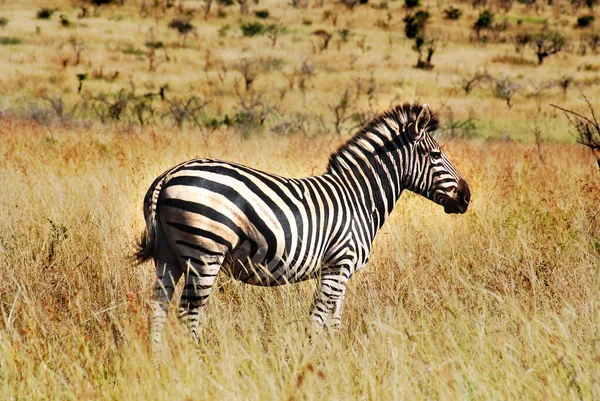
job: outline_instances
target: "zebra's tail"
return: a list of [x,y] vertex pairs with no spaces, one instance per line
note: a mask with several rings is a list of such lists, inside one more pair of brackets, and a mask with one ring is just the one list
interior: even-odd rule
[[157,216],[157,203],[162,187],[164,180],[164,175],[157,178],[157,179],[149,189],[144,199],[144,212],[146,223],[146,227],[142,233],[137,245],[137,252],[135,252],[134,257],[138,264],[140,264],[154,256],[155,251],[157,248]]

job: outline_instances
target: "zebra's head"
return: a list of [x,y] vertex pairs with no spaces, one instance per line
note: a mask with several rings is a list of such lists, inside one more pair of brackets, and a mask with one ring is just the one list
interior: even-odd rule
[[446,156],[430,133],[437,129],[438,121],[430,112],[429,108],[426,104],[422,106],[414,105],[399,109],[399,116],[400,128],[405,137],[405,153],[408,157],[406,164],[404,183],[406,188],[427,198],[443,206],[446,213],[465,213],[468,208],[471,196],[469,187],[466,181]]

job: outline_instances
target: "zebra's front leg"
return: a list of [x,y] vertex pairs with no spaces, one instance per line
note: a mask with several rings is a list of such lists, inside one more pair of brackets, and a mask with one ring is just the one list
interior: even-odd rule
[[341,312],[345,293],[349,275],[344,269],[336,269],[323,272],[313,302],[310,313],[311,323],[311,336],[322,331],[325,326],[329,325],[335,329],[339,329],[341,322]]
[[185,324],[189,331],[195,345],[198,345],[200,331],[200,321],[203,309],[206,304],[221,265],[220,261],[209,262],[204,264],[188,261],[185,276],[185,284],[182,295],[179,310],[179,318]]
[[338,332],[341,328],[341,324],[343,304],[345,296],[345,288],[343,293],[339,299],[335,302],[330,321],[328,327]]

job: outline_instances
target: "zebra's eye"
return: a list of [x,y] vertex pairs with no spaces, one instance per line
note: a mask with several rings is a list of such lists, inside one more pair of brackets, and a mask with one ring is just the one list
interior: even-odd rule
[[430,151],[430,156],[431,160],[436,161],[440,159],[441,157],[441,152],[439,151],[432,151],[431,153]]

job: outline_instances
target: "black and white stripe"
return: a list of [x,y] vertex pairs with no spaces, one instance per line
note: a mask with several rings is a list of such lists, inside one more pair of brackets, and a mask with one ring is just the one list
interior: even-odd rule
[[141,261],[154,257],[157,274],[152,324],[152,338],[155,345],[159,344],[168,304],[178,280],[184,274],[185,284],[179,311],[197,341],[200,311],[207,301],[213,284],[220,270],[243,282],[256,285],[273,286],[316,278],[320,281],[310,313],[313,324],[318,328],[327,325],[340,327],[342,304],[347,282],[367,262],[373,240],[405,188],[416,192],[444,206],[446,213],[465,213],[470,199],[469,187],[429,134],[437,128],[438,122],[426,106],[405,104],[391,109],[375,119],[332,155],[325,174],[301,179],[290,179],[263,172],[238,164],[210,159],[196,159],[175,166],[157,178],[146,193],[144,208],[147,225],[137,257]]

